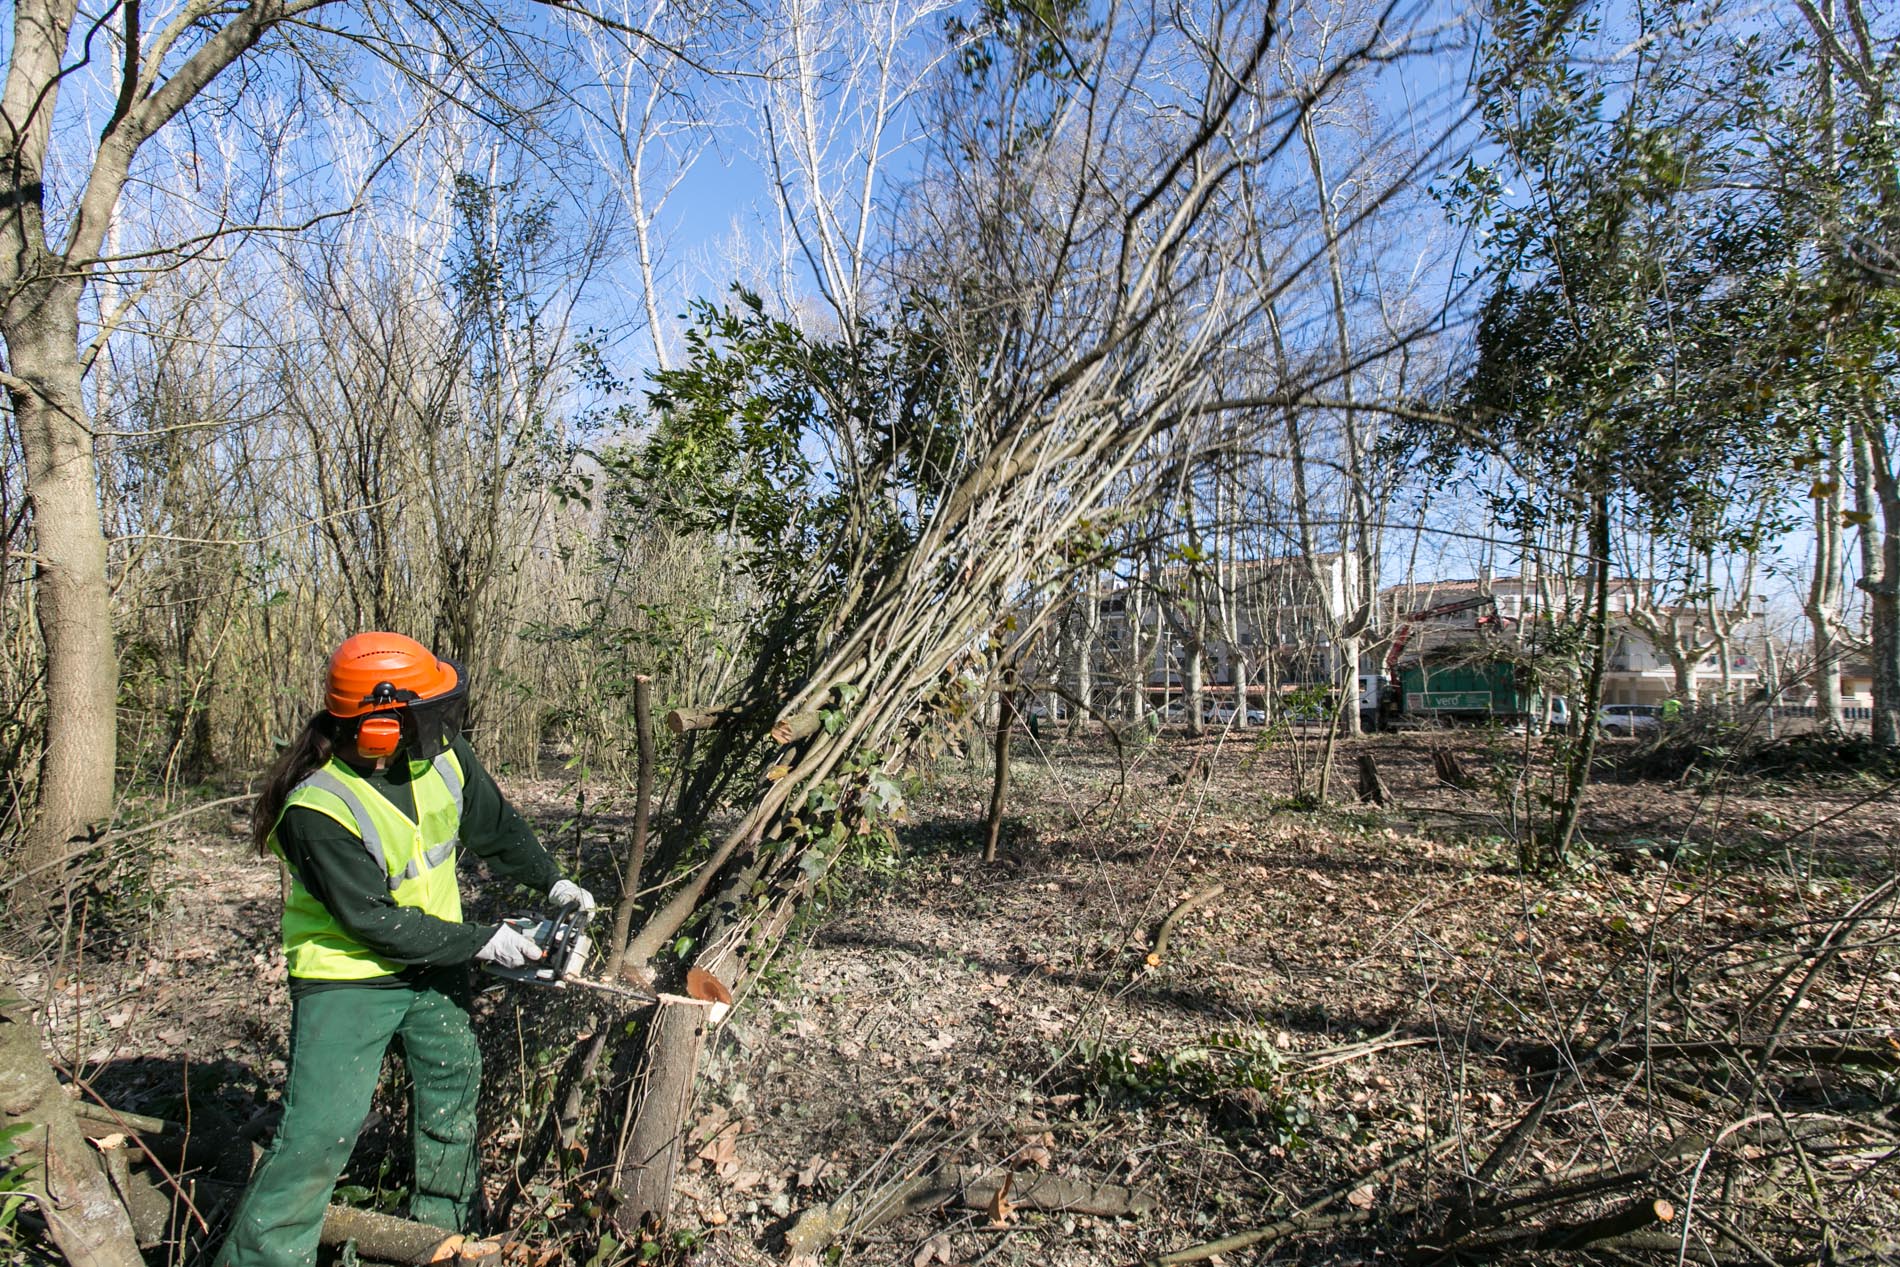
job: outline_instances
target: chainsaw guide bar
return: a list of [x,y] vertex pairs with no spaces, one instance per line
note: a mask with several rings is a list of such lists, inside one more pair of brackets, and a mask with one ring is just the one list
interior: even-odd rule
[[500,980],[539,987],[560,989],[570,985],[643,1003],[658,1003],[670,1000],[708,1004],[712,1023],[723,1019],[733,1003],[731,991],[713,974],[695,966],[686,971],[686,996],[665,995],[620,984],[594,980],[583,975],[594,945],[584,929],[592,914],[569,902],[551,917],[535,920],[532,916],[505,921],[535,942],[543,954],[539,960],[512,969],[484,963],[484,970]]

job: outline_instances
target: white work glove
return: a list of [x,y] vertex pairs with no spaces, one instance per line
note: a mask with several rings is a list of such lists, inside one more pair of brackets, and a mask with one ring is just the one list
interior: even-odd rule
[[563,879],[556,882],[548,893],[549,900],[557,907],[563,907],[570,903],[578,903],[581,911],[586,912],[594,910],[598,904],[590,892],[570,880]]
[[476,961],[488,961],[505,968],[519,968],[527,962],[542,959],[542,950],[534,940],[509,924],[503,923],[475,956]]

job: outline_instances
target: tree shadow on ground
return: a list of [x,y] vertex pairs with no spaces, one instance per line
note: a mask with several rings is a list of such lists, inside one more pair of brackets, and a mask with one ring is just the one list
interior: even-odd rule
[[1398,1023],[1395,1017],[1308,1006],[1287,1008],[1248,1000],[1210,980],[1183,986],[1151,977],[1133,978],[1114,969],[1075,969],[970,953],[966,949],[847,927],[830,927],[815,933],[811,943],[815,948],[863,950],[897,954],[944,962],[955,961],[987,973],[1061,985],[1090,994],[1113,994],[1121,1004],[1165,1008],[1185,1015],[1232,1025],[1247,1024],[1270,1025],[1301,1033],[1331,1037],[1355,1033],[1381,1033]]
[[[932,817],[899,826],[894,833],[899,853],[911,857],[980,856],[986,844],[987,820],[983,818]],[[999,865],[1019,865],[1027,852],[1042,843],[1041,831],[1034,822],[1021,816],[1006,814],[1003,819],[999,843]]]
[[85,1076],[86,1099],[105,1102],[117,1110],[161,1118],[182,1125],[193,1133],[231,1132],[251,1118],[268,1100],[271,1088],[259,1071],[230,1059],[195,1061],[187,1057],[141,1056],[107,1061],[90,1069]]

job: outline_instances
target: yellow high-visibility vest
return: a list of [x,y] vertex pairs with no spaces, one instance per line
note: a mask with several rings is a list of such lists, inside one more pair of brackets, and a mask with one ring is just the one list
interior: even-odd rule
[[[418,908],[436,918],[460,923],[462,911],[455,867],[464,784],[463,770],[451,749],[430,762],[411,762],[415,815],[413,821],[345,763],[334,759],[299,783],[286,798],[285,810],[300,806],[327,815],[357,837],[385,875],[390,897],[400,906]],[[398,973],[402,966],[385,960],[354,940],[298,879],[293,867],[291,889],[282,917],[283,943],[291,977],[338,981],[359,980]],[[274,828],[269,844],[282,857]]]

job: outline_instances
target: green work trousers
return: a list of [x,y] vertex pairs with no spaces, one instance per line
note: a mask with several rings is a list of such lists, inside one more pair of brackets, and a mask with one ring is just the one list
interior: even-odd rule
[[219,1267],[289,1267],[314,1263],[326,1206],[371,1105],[384,1055],[393,1037],[400,1038],[413,1087],[411,1110],[415,1172],[411,1218],[449,1230],[469,1230],[478,1189],[477,1122],[481,1056],[469,1022],[465,975],[457,971],[453,984],[333,988],[306,994],[293,1002],[287,1084],[283,1098],[284,1113],[271,1147],[256,1169],[219,1258]]

